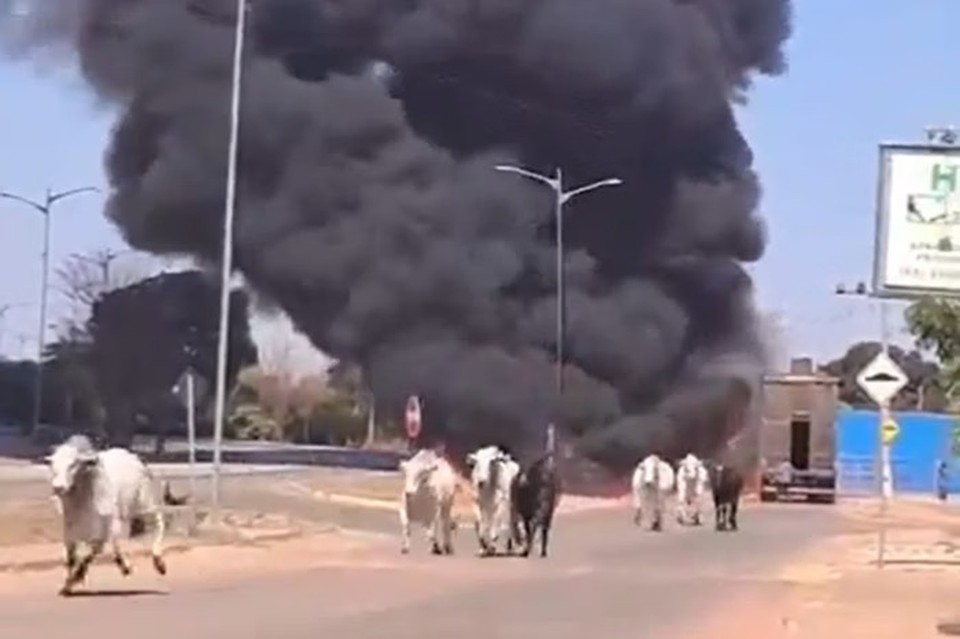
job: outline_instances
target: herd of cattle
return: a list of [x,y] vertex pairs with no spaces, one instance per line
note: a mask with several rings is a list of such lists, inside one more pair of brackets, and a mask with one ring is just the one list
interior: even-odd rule
[[[51,485],[62,519],[67,574],[60,593],[65,595],[84,580],[92,561],[108,547],[119,570],[125,575],[132,571],[120,545],[123,539],[144,533],[147,517],[155,521],[151,552],[154,569],[162,575],[167,570],[163,555],[165,523],[161,505],[180,505],[185,500],[172,496],[168,483],[158,499],[149,467],[135,454],[121,447],[98,451],[85,436],[75,434],[55,448],[47,460],[51,475]],[[482,556],[496,554],[502,543],[504,552],[528,557],[538,535],[540,557],[547,556],[551,525],[562,489],[553,454],[547,454],[522,467],[506,450],[490,445],[468,455],[475,516],[475,529]],[[667,496],[677,488],[677,521],[697,525],[701,520],[701,504],[709,487],[713,496],[717,530],[737,529],[737,508],[744,478],[736,469],[717,464],[707,465],[690,453],[678,465],[677,470],[654,454],[644,458],[637,466],[631,479],[635,522],[639,525],[649,515],[651,530],[661,530]],[[404,484],[399,506],[402,552],[410,552],[411,523],[425,527],[433,554],[453,554],[454,500],[460,484],[455,469],[439,452],[424,448],[400,464]],[[82,559],[78,553],[79,543],[89,547]]]
[[[496,554],[499,546],[509,555],[519,548],[519,555],[528,557],[538,534],[541,558],[547,556],[551,524],[562,490],[553,455],[546,454],[524,468],[506,451],[496,446],[486,446],[468,455],[474,514],[474,525],[481,556]],[[645,515],[650,517],[650,530],[662,530],[664,513],[670,494],[677,490],[677,523],[701,525],[702,505],[708,490],[713,496],[716,530],[736,530],[738,505],[744,482],[742,474],[734,467],[717,464],[708,465],[691,453],[678,462],[677,470],[656,455],[649,455],[639,463],[632,474],[631,487],[635,524],[642,525]],[[457,526],[453,516],[454,499],[459,486],[456,471],[444,457],[431,449],[422,449],[401,464],[404,486],[399,506],[403,554],[410,551],[411,524],[416,523],[424,528],[434,554],[453,554],[452,538]]]

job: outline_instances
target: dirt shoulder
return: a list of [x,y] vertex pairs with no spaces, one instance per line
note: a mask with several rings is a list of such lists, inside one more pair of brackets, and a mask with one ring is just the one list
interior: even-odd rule
[[884,568],[877,568],[877,504],[840,504],[848,524],[840,533],[805,551],[784,567],[775,578],[748,590],[744,595],[725,604],[695,628],[696,636],[737,639],[749,636],[805,638],[836,637],[874,639],[930,638],[947,636],[937,628],[960,620],[960,509],[931,504],[903,502],[892,505],[886,517],[887,538]]

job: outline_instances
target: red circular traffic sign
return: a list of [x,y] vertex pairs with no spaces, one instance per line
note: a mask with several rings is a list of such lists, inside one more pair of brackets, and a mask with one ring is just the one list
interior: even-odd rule
[[422,424],[421,405],[417,396],[411,396],[408,400],[405,413],[405,428],[407,436],[411,439],[416,439],[419,435],[422,429]]

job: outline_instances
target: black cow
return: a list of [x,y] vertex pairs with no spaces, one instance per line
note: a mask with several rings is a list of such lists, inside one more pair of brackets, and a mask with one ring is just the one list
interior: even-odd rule
[[[527,468],[523,468],[513,483],[511,491],[511,499],[513,511],[514,540],[523,548],[521,555],[526,557],[530,554],[537,531],[540,535],[540,557],[546,557],[550,530],[554,514],[561,492],[561,486],[553,455],[547,455],[538,459]],[[519,536],[522,528],[522,540]]]
[[719,463],[713,463],[710,469],[710,484],[714,503],[716,522],[715,526],[718,531],[738,529],[737,514],[740,497],[744,483],[744,476],[737,468]]

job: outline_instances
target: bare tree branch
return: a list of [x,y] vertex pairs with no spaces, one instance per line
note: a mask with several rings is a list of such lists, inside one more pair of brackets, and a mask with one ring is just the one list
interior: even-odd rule
[[106,293],[132,284],[144,278],[147,274],[145,269],[125,258],[130,253],[103,249],[88,255],[75,254],[66,259],[55,271],[56,283],[55,287],[71,304],[76,315],[75,321],[82,322],[88,317],[93,305]]

